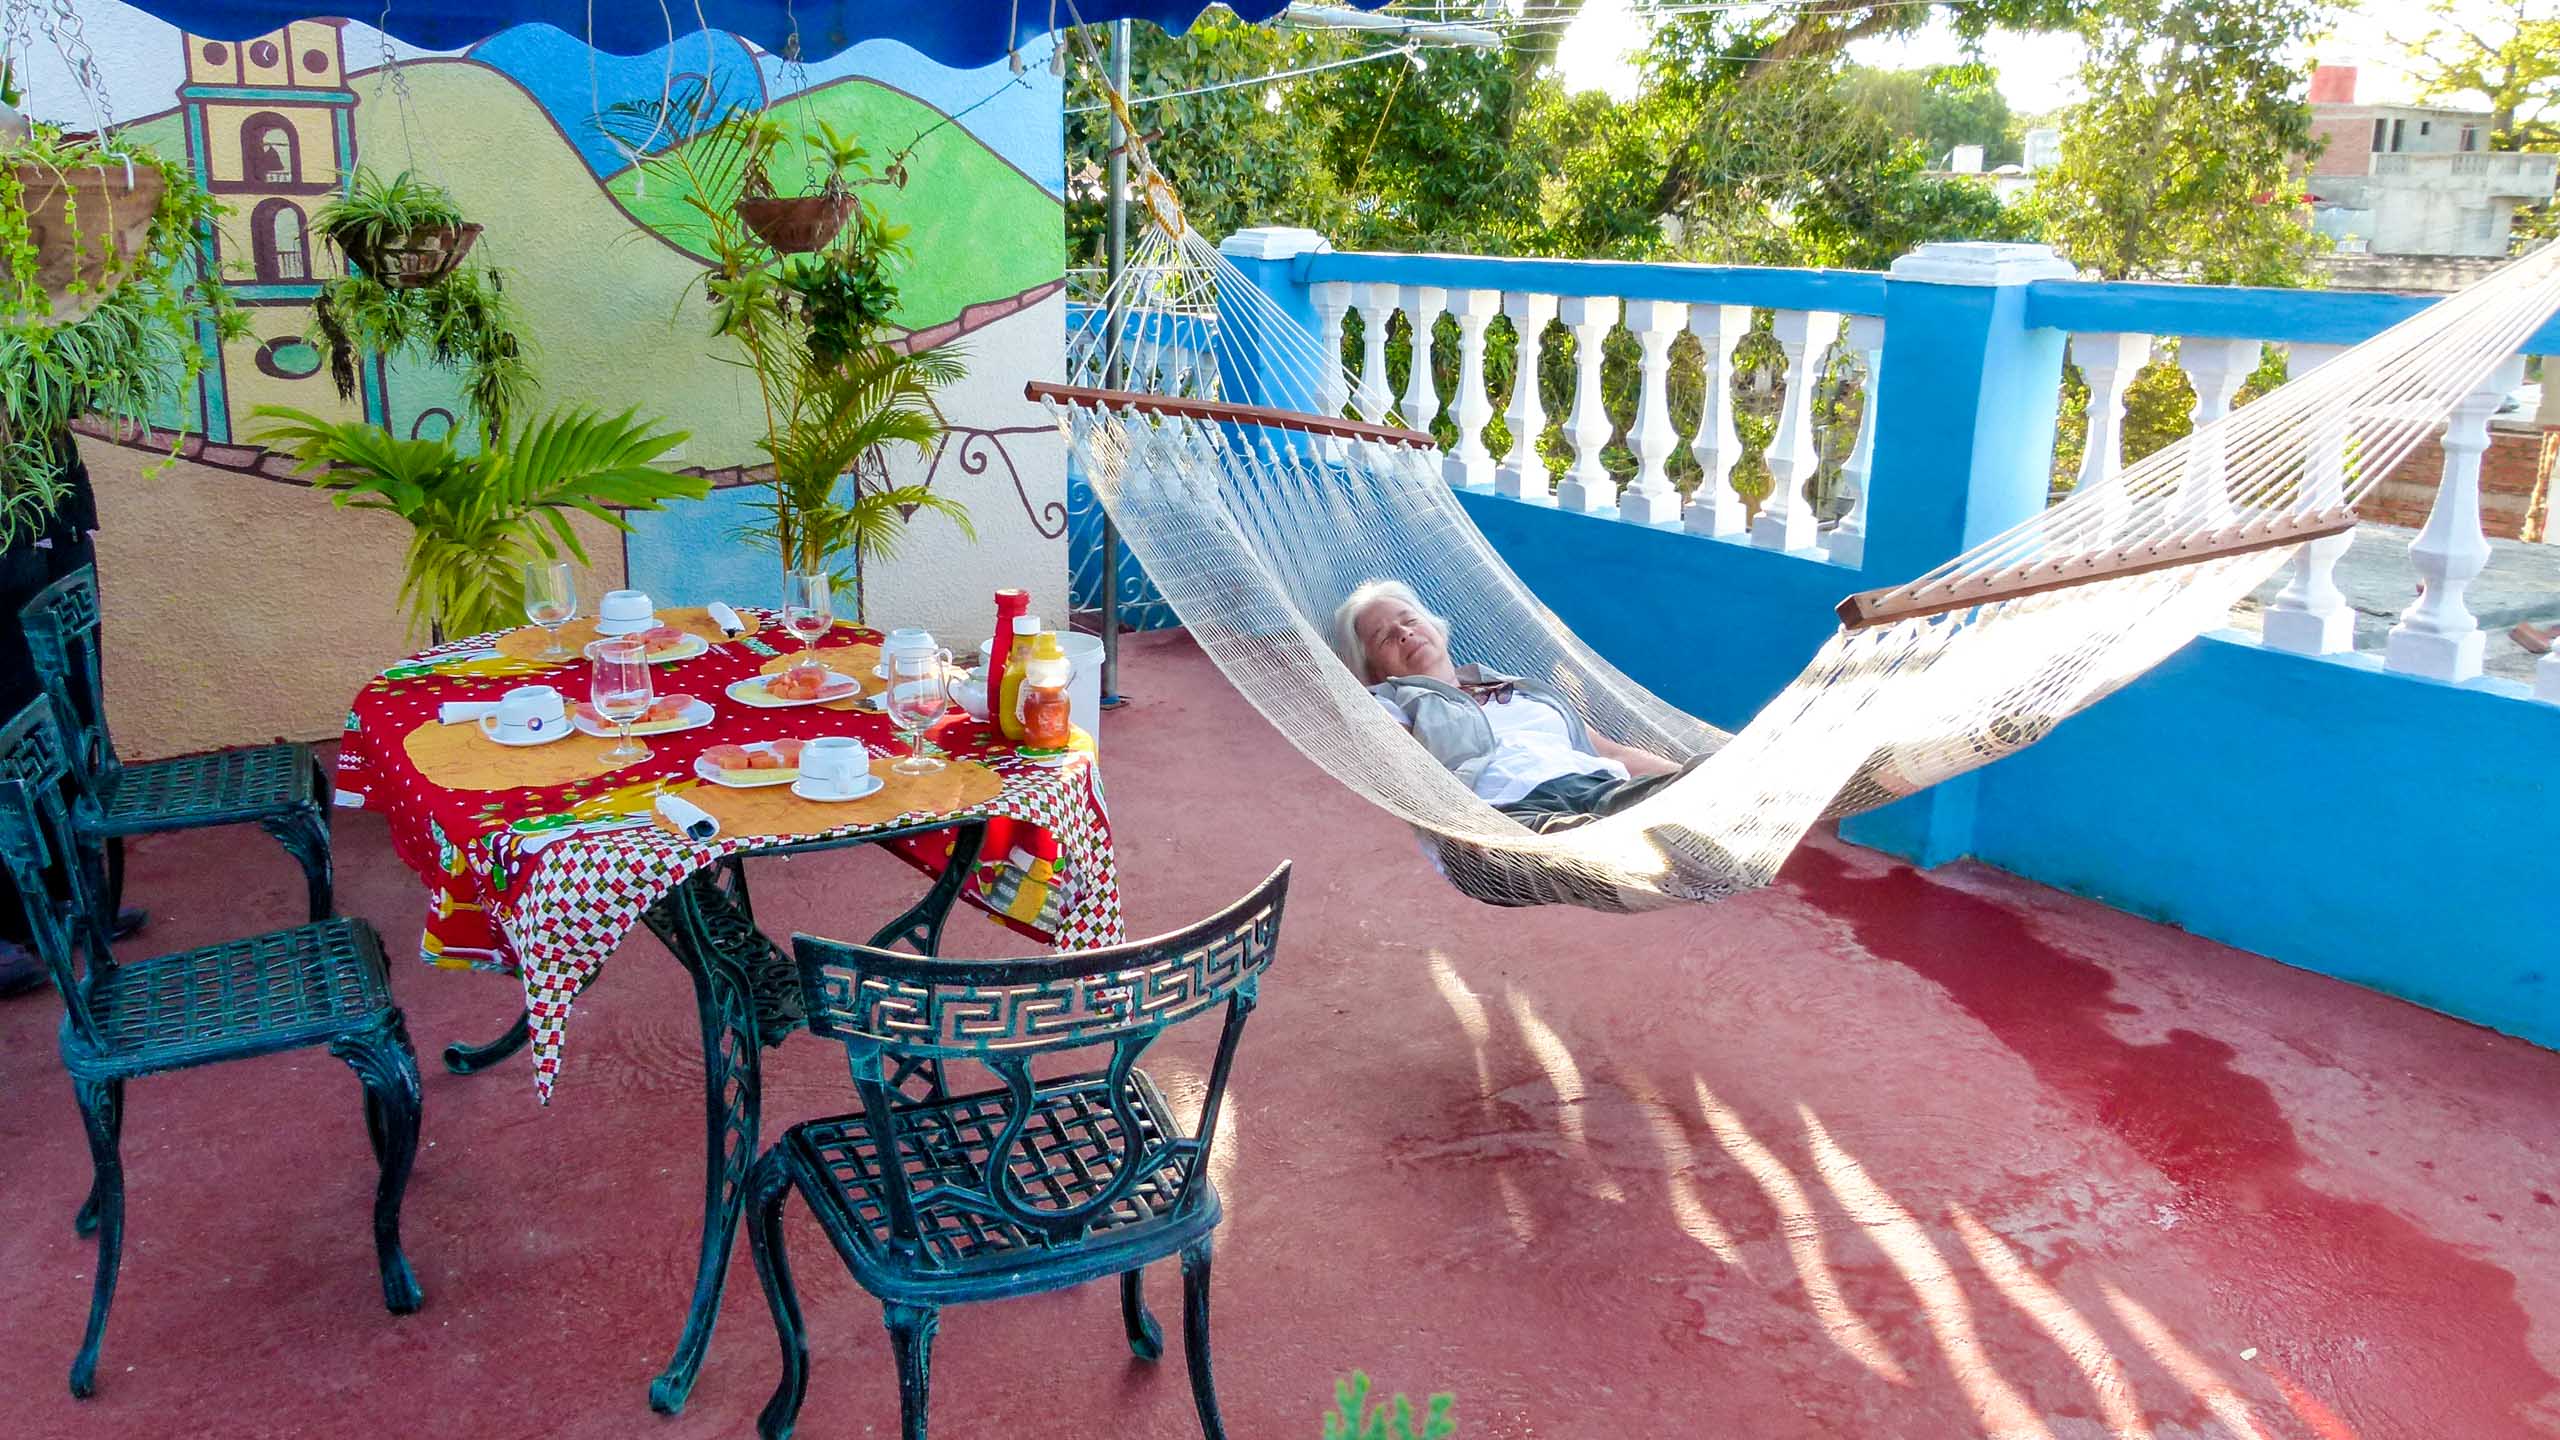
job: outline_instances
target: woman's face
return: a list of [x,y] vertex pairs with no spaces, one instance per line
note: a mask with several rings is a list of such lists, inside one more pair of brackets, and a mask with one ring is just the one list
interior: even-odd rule
[[1449,669],[1445,645],[1437,628],[1415,606],[1395,597],[1374,601],[1355,618],[1354,630],[1368,664],[1371,682],[1392,676],[1407,675],[1440,676]]

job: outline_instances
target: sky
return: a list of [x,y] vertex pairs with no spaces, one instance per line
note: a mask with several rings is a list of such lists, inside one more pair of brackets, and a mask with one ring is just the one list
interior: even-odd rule
[[[1646,31],[1629,0],[1588,0],[1559,46],[1559,64],[1568,85],[1576,89],[1599,88],[1623,98],[1634,92],[1637,73],[1627,54],[1642,45]],[[1997,70],[2000,88],[2014,112],[2039,114],[2081,98],[2076,79],[2081,48],[2071,35],[1999,33],[1987,38],[1983,57]],[[2405,16],[2417,7],[2408,0],[2365,0],[2342,14],[2334,29],[2305,58],[2360,67],[2359,102],[2372,103],[2414,99],[2414,88],[2398,66],[2398,48],[2387,39],[2388,15]],[[1965,59],[1959,40],[1942,20],[1913,35],[1856,43],[1850,53],[1860,63],[1889,68],[1916,68]]]

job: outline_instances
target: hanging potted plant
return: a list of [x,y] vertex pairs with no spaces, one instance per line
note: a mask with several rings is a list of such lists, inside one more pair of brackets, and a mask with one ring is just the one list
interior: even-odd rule
[[[186,168],[121,135],[76,138],[46,124],[9,126],[10,114],[0,114],[0,319],[0,546],[46,525],[67,493],[68,430],[73,420],[95,415],[136,430],[160,424],[194,393],[208,353],[197,327],[208,323],[219,338],[235,338],[247,328],[222,285],[199,271],[198,239],[221,211]],[[6,67],[0,67],[0,99],[14,112],[17,96]]]
[[455,272],[482,232],[482,226],[466,221],[448,191],[405,170],[387,182],[369,170],[358,168],[344,192],[314,215],[313,226],[343,253],[351,269],[392,290],[431,286]]
[[741,223],[779,256],[821,252],[837,237],[854,211],[855,201],[849,176],[863,166],[867,151],[824,121],[803,138],[804,147],[817,163],[822,178],[816,192],[794,196],[776,195],[771,178],[771,163],[782,152],[783,132],[778,122],[762,117],[737,118],[728,123],[746,127],[747,163],[741,193],[733,206]]

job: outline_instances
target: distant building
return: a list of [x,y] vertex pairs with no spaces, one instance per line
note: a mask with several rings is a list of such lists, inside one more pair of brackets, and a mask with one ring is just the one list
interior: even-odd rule
[[2060,164],[2062,156],[2062,132],[2058,127],[2042,126],[2027,130],[2024,136],[2023,157],[2024,169],[2031,174],[2056,167]]
[[2382,256],[2505,256],[2517,207],[2550,201],[2560,170],[2560,155],[2490,151],[2490,113],[2460,107],[2356,103],[2356,68],[2323,64],[2315,70],[2310,93],[2314,132],[2328,143],[2308,176],[2315,228],[2338,242],[2340,250]]

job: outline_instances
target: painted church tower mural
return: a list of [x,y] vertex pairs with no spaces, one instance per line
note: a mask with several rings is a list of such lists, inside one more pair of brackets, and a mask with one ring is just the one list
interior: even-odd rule
[[[288,404],[324,415],[353,417],[360,406],[339,399],[320,352],[309,340],[313,304],[335,260],[317,240],[310,218],[344,183],[355,164],[354,93],[346,83],[340,21],[314,19],[236,43],[187,34],[186,82],[179,95],[190,159],[208,190],[227,207],[215,230],[211,264],[228,279],[252,324],[248,336],[222,344],[218,367],[207,370],[205,420],[209,440],[230,440],[231,420],[263,404]],[[365,366],[361,411],[379,422],[384,408],[378,367]]]

